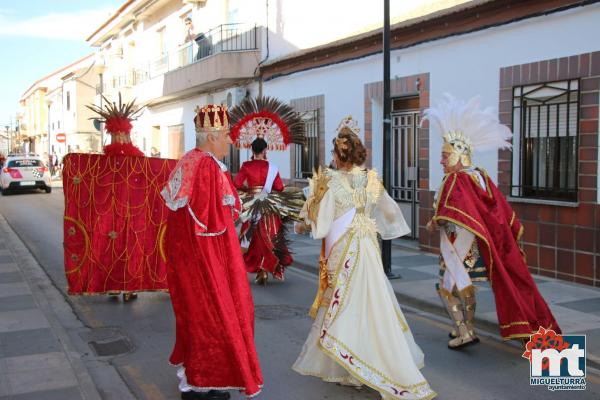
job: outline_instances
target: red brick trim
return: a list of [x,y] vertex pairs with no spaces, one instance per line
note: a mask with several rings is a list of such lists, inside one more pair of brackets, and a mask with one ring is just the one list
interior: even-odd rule
[[[429,189],[429,131],[428,126],[426,122],[419,132],[419,142],[418,146],[419,152],[419,211],[418,215],[419,237],[420,246],[425,250],[432,251],[439,247],[437,235],[431,235],[424,230],[425,225],[433,215],[432,202],[433,196]],[[430,106],[430,98],[429,94],[430,82],[429,73],[424,73],[395,79],[391,81],[390,93],[392,98],[413,95],[419,95],[419,107],[421,112]],[[381,104],[383,100],[383,82],[373,82],[364,85],[364,112],[365,118],[364,137],[368,155],[367,166],[372,167],[372,149],[373,118],[371,114],[371,107],[372,99],[377,99]]]
[[[418,44],[489,28],[540,15],[545,15],[573,7],[581,6],[581,1],[555,0],[496,0],[487,2],[470,7],[462,5],[425,16],[393,25],[391,29],[390,46],[392,50],[414,46]],[[305,70],[322,67],[380,53],[382,48],[382,30],[378,29],[366,33],[310,49],[301,51],[296,54],[268,64],[261,67],[261,72],[263,79],[267,80]],[[565,58],[565,63],[570,61]]]
[[[544,275],[600,287],[600,275],[595,271],[600,270],[600,207],[597,203],[598,147],[598,115],[600,83],[600,52],[594,52],[506,67],[499,69],[499,117],[501,122],[512,128],[512,108],[511,103],[513,86],[550,82],[554,80],[580,79],[580,105],[578,169],[578,207],[572,208],[550,205],[512,203],[525,229],[525,233],[522,239],[530,270]],[[503,193],[508,194],[511,177],[511,152],[499,151],[498,174],[499,186]]]

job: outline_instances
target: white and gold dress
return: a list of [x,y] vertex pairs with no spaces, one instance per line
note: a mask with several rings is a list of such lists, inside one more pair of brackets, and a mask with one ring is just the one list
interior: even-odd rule
[[433,399],[436,395],[419,370],[424,364],[424,355],[416,344],[390,284],[383,270],[377,233],[385,240],[405,235],[410,231],[397,204],[385,191],[375,171],[355,168],[347,172],[331,170],[320,171],[311,182],[308,199],[303,210],[315,239],[324,239],[321,266],[321,286],[310,314],[315,318],[312,328],[293,369],[301,374],[319,377],[325,381],[357,386],[364,384],[380,392],[383,399]]

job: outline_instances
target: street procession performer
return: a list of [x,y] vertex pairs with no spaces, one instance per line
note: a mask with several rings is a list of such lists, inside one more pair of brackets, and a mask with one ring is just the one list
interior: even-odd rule
[[131,123],[141,112],[134,101],[123,104],[120,94],[118,105],[105,99],[104,107],[87,106],[97,113],[113,138],[112,143],[104,147],[104,154],[69,153],[64,157],[63,190],[65,197],[64,232],[64,251],[65,269],[69,294],[76,295],[122,294],[125,301],[135,298],[137,293],[143,291],[167,291],[167,272],[162,244],[168,210],[159,194],[177,161],[144,157],[142,152],[132,144],[130,139]]
[[298,215],[304,201],[300,190],[289,188],[285,190],[276,164],[267,159],[267,151],[285,150],[290,143],[304,143],[304,124],[292,107],[274,98],[260,96],[255,99],[250,97],[245,98],[242,103],[230,110],[231,135],[235,145],[241,148],[251,148],[253,155],[251,160],[244,162],[235,178],[234,183],[239,192],[243,203],[242,224],[240,235],[241,247],[248,250],[243,254],[247,272],[256,273],[255,283],[266,284],[269,272],[276,280],[284,280],[284,268],[291,265],[293,260],[287,245],[288,241],[285,222],[290,219],[298,219]]
[[100,122],[104,122],[106,131],[111,136],[111,143],[103,147],[103,151],[105,155],[117,155],[144,156],[143,152],[131,142],[132,120],[136,119],[143,110],[143,107],[137,108],[134,101],[123,104],[122,102],[121,93],[119,93],[119,102],[118,107],[115,102],[111,102],[103,96],[102,97],[106,105],[102,108],[96,105],[86,105],[86,107],[101,116]]
[[227,108],[216,104],[196,109],[194,121],[196,129],[196,147],[185,154],[175,167],[162,194],[167,206],[170,210],[165,237],[169,288],[176,321],[176,340],[169,362],[178,367],[179,387],[183,399],[228,399],[230,394],[224,390],[238,389],[250,397],[259,393],[263,380],[254,342],[254,305],[245,272],[244,263],[234,224],[240,209],[240,203],[226,166],[218,160],[228,155],[230,141]]
[[363,167],[366,157],[366,151],[358,135],[359,129],[355,120],[348,116],[343,120],[333,141],[333,155],[337,169],[319,169],[309,182],[309,195],[301,214],[306,218],[304,225],[296,224],[296,231],[300,233],[304,229],[311,229],[314,240],[325,238],[325,259],[321,263],[319,291],[310,312],[315,321],[293,369],[300,374],[318,377],[325,381],[359,387],[364,384],[379,392],[383,399],[433,399],[436,395],[418,368],[424,367],[424,356],[414,338],[383,269],[378,237],[388,240],[405,235],[410,231],[397,204],[386,192],[376,172]]
[[438,105],[425,110],[424,117],[443,138],[441,161],[445,175],[434,199],[435,214],[426,226],[429,231],[440,230],[440,281],[437,285],[437,290],[455,326],[450,334],[449,349],[457,349],[480,342],[474,331],[474,321],[476,302],[474,281],[489,280],[494,293],[501,336],[506,340],[527,338],[541,327],[561,332],[548,306],[542,297],[529,271],[522,251],[518,242],[523,232],[523,228],[516,215],[505,198],[483,169],[473,166],[472,155],[474,151],[494,151],[511,148],[510,140],[512,136],[509,128],[499,122],[492,109],[480,109],[478,96],[465,103],[447,95]]

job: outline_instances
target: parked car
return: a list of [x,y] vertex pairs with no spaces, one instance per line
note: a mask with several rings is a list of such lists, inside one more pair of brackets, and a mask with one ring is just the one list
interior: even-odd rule
[[30,155],[9,155],[6,159],[4,165],[0,171],[0,187],[3,196],[14,190],[29,189],[43,189],[47,193],[51,193],[52,189],[51,184],[51,177],[48,169],[41,157]]

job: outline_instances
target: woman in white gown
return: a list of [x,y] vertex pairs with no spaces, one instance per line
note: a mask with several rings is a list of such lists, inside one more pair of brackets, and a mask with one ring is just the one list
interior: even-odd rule
[[416,344],[390,284],[383,270],[377,233],[384,239],[391,239],[410,233],[398,206],[385,191],[375,171],[360,168],[366,157],[366,151],[356,133],[358,129],[349,117],[343,121],[334,142],[334,159],[338,169],[319,171],[310,182],[309,194],[303,213],[315,239],[324,239],[321,264],[320,290],[310,312],[315,321],[293,369],[300,374],[319,377],[325,381],[354,386],[367,385],[380,392],[383,399],[431,399],[437,396],[419,370],[424,366],[424,355]]

